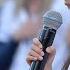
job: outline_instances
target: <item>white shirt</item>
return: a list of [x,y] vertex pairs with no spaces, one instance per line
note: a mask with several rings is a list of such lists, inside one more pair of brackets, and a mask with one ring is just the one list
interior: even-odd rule
[[[14,55],[12,64],[10,68],[10,70],[27,70],[31,67],[27,64],[26,59],[27,55],[31,47],[32,42],[31,41],[25,42],[21,41],[23,42],[20,42],[20,43],[17,50],[16,51],[15,55]],[[18,20],[20,20],[16,22],[20,24],[16,27],[20,27],[18,26],[21,25],[23,22],[24,26],[27,21],[28,21],[29,17],[27,13],[26,14],[25,10],[21,10],[18,17],[19,17]]]
[[30,66],[27,64],[26,59],[27,56],[29,51],[30,50],[32,45],[31,46],[32,42],[30,41],[27,42],[29,43],[25,42],[27,43],[21,42],[14,56],[12,64],[10,69],[8,70],[29,70]]
[[70,13],[68,7],[67,9],[67,5],[66,7],[63,0],[58,0],[60,1],[55,2],[54,7],[53,5],[52,10],[59,12],[62,16],[63,20],[63,24],[62,25],[58,30],[54,41],[54,45],[56,49],[56,55],[52,66],[53,68],[53,70],[61,70],[61,68],[62,68],[65,61],[68,56],[68,52],[67,45],[65,39],[65,37],[67,33],[67,29],[70,24],[69,25],[70,19]]
[[[14,16],[15,5],[14,1],[10,0],[11,1],[6,1],[3,7],[2,17],[2,21],[0,29],[0,41],[6,42],[7,40],[8,42],[13,32],[16,31],[21,25],[23,21],[23,23],[24,25],[27,21],[29,17],[28,16],[27,12],[25,10],[21,10],[16,19]],[[29,42],[28,44],[26,43],[21,43],[16,52],[14,56],[12,64],[10,69],[13,70],[23,70],[24,68],[24,70],[28,67],[26,67],[27,65],[25,57],[27,53],[29,50],[29,48],[32,46],[27,46],[31,44],[29,44],[30,43],[32,42]],[[22,45],[21,46],[21,44],[22,44]]]
[[69,70],[70,70],[70,65],[68,69]]

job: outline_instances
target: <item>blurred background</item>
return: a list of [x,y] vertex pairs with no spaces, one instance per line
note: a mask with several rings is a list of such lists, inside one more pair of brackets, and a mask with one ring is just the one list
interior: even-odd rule
[[[62,0],[0,0],[0,42],[5,43],[9,43],[12,39],[17,42],[19,42],[17,47],[13,55],[9,54],[10,55],[12,56],[12,60],[10,65],[9,63],[10,68],[9,66],[9,70],[29,70],[29,67],[31,67],[27,64],[26,59],[27,55],[30,50],[32,46],[32,42],[33,38],[34,38],[38,37],[40,32],[42,28],[43,23],[42,22],[42,18],[45,12],[46,12],[50,9],[54,9],[52,10],[60,12],[63,18],[63,23],[69,23],[70,13],[70,9],[66,6],[65,6],[64,2],[66,1]],[[65,34],[65,32],[64,28],[65,30],[66,25],[62,25],[64,26],[58,31],[56,38],[57,38],[55,41],[56,49],[58,53],[57,54],[58,58],[57,56],[54,62],[54,69],[52,70],[58,70],[58,69],[60,70],[59,66],[60,67],[62,66],[61,61],[63,64],[63,58],[64,60],[63,54],[64,54],[65,57],[65,51],[64,53],[65,49],[64,46],[65,42],[63,41],[65,41],[63,35],[66,35]],[[60,58],[59,54],[60,52],[61,56]],[[64,34],[63,34],[62,32],[64,31]],[[63,49],[63,53],[62,52]],[[70,8],[70,5],[69,6]],[[8,47],[9,49],[9,46]]]

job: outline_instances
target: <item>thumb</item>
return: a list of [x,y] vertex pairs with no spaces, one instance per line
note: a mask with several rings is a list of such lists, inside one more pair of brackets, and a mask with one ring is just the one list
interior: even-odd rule
[[54,47],[49,47],[46,49],[47,53],[49,53],[48,59],[47,63],[52,64],[53,61],[55,57],[56,51]]

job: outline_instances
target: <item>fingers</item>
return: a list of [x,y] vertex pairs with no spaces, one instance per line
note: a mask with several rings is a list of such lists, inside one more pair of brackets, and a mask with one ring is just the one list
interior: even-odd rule
[[42,49],[42,45],[38,39],[36,38],[33,39],[33,44]]
[[31,50],[29,54],[28,55],[27,59],[26,59],[29,65],[30,63],[31,65],[32,61],[40,60],[43,60],[43,57],[36,52],[32,50]]
[[56,51],[54,47],[48,47],[46,50],[47,53],[49,53],[48,59],[47,63],[49,64],[53,64],[52,63],[55,57]]
[[37,60],[37,58],[32,56],[28,56],[27,59],[28,60],[33,60],[31,61],[36,60]]
[[31,61],[36,61],[37,59],[37,58],[29,55],[26,59],[26,60],[29,65],[33,62]]
[[29,54],[29,56],[33,56],[34,57],[38,59],[36,60],[42,60],[44,58],[36,52],[32,50],[31,51]]
[[[32,48],[28,55],[27,60],[27,61],[30,65],[33,60],[35,61],[38,60],[43,60],[44,52],[42,50],[42,45],[36,37],[34,40],[33,38],[33,43]],[[51,64],[54,58],[56,52],[54,47],[48,47],[46,50],[47,53],[49,53],[48,59],[48,63],[50,63]]]
[[44,56],[44,52],[42,51],[43,50],[38,47],[39,46],[34,45],[33,44],[32,50],[39,54],[39,55]]
[[56,52],[55,48],[51,46],[52,47],[48,47],[46,50],[47,53],[54,55]]
[[41,56],[44,56],[44,52],[42,50],[42,45],[36,37],[34,40],[33,38],[33,43],[32,48],[28,55],[27,60],[27,62],[30,64],[34,59],[34,61],[38,60],[42,60],[44,58]]

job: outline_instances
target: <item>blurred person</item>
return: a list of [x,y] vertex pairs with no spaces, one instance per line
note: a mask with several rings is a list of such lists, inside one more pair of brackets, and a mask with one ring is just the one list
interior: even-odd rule
[[[19,30],[18,28],[16,32],[15,30],[15,34],[16,38],[22,39],[22,41],[19,46],[14,57],[12,65],[10,69],[13,70],[20,70],[18,69],[22,70],[23,69],[28,70],[29,68],[29,67],[26,62],[26,57],[28,52],[31,47],[30,39],[31,41],[32,39],[32,38],[36,37],[38,33],[41,28],[42,25],[41,20],[41,16],[43,15],[39,14],[42,12],[43,2],[42,0],[31,0],[27,1],[29,0],[25,0],[21,2],[25,4],[22,4],[22,6],[18,13],[19,13],[20,16],[17,16],[20,18],[17,18],[21,20],[16,22],[19,23],[17,22],[21,22],[22,23],[18,25],[20,25]],[[25,40],[26,38],[27,40],[28,41]]]

